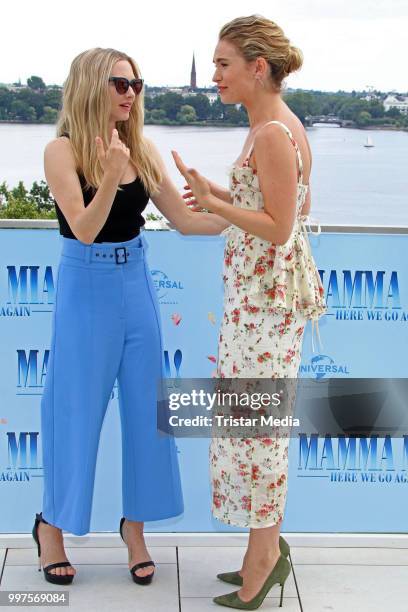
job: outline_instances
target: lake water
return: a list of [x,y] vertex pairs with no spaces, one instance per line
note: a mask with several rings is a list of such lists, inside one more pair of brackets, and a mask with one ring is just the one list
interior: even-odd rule
[[[311,216],[322,223],[341,224],[408,226],[408,132],[366,131],[325,126],[308,128],[308,135],[313,154],[313,167],[311,180],[312,202]],[[247,132],[247,128],[235,128],[146,126],[145,133],[156,144],[164,159],[170,175],[181,190],[183,181],[173,163],[170,150],[176,149],[188,165],[196,167],[203,175],[220,184],[228,185],[228,168],[239,154]],[[48,125],[19,125],[0,124],[0,183],[4,180],[12,187],[22,180],[29,187],[33,181],[43,179],[43,150],[47,142],[54,137],[55,127]],[[363,146],[367,136],[371,136],[375,147],[367,149]],[[148,210],[155,211],[153,205],[149,204]]]

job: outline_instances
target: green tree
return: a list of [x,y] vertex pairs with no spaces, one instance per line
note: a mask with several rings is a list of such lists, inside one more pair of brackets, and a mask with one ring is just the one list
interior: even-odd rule
[[390,108],[385,114],[387,117],[396,118],[400,118],[401,116],[401,114],[398,108],[394,107]]
[[356,118],[356,122],[359,127],[361,127],[368,126],[371,122],[372,118],[371,114],[367,111],[360,111],[357,116]]
[[176,120],[177,114],[184,103],[183,97],[179,94],[172,92],[170,92],[163,95],[157,96],[154,100],[155,104],[155,108],[159,108],[164,110],[166,117],[171,120]]
[[164,109],[157,109],[159,108],[151,110],[150,115],[150,116],[153,121],[160,121],[166,118],[166,111],[165,113]]
[[181,107],[179,112],[177,114],[177,120],[184,123],[184,122],[189,123],[197,120],[197,117],[196,112],[193,106],[189,105],[186,104]]
[[29,195],[30,200],[34,202],[37,206],[39,210],[51,210],[54,208],[55,202],[53,197],[50,192],[48,185],[43,179],[39,183],[35,181],[32,186]]
[[195,110],[198,120],[203,121],[207,120],[210,116],[210,109],[211,105],[207,97],[203,94],[197,94],[199,95],[185,97],[184,100],[185,104],[192,106]]
[[27,85],[30,89],[35,90],[43,90],[47,87],[41,77],[37,76],[32,76],[27,79]]
[[339,109],[339,114],[340,118],[348,120],[352,120],[356,121],[358,115],[361,111],[368,110],[368,105],[367,101],[359,99],[345,99]]
[[289,107],[304,124],[307,115],[327,114],[322,112],[321,104],[318,103],[316,97],[307,92],[295,92],[293,93],[289,93],[284,96],[285,101]]
[[224,116],[223,118],[225,122],[236,124],[240,124],[242,120],[242,114],[241,109],[237,109],[235,105],[226,105],[225,108],[224,112]]
[[11,104],[9,115],[11,119],[24,121],[25,120],[29,120],[31,114],[29,105],[27,103],[17,99],[14,99]]
[[52,219],[56,218],[56,214],[54,205],[54,201],[50,193],[47,185],[44,181],[40,181],[40,183],[34,182],[29,192],[21,180],[18,185],[12,189],[8,189],[7,185],[4,181],[0,186],[0,218],[35,218]]
[[210,112],[209,117],[213,120],[222,120],[224,113],[225,107],[222,103],[219,97],[211,104],[210,108]]
[[44,94],[44,104],[54,109],[59,110],[61,106],[62,94],[62,90],[59,88],[52,87],[54,88],[47,88]]
[[58,116],[58,110],[54,109],[49,106],[44,106],[43,113],[42,117],[41,118],[42,122],[46,123],[50,123],[52,124],[56,123]]

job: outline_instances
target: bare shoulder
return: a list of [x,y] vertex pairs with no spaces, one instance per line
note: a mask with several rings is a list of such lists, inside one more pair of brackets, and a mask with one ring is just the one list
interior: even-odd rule
[[61,136],[63,137],[58,137],[50,141],[46,146],[44,152],[44,161],[46,165],[52,166],[57,165],[62,163],[66,166],[73,166],[75,169],[75,160],[70,141],[67,137]]
[[156,159],[160,159],[160,154],[157,147],[151,139],[144,137],[143,138],[143,139],[149,151],[152,155],[156,157]]
[[291,131],[294,138],[300,147],[304,146],[307,150],[311,158],[311,151],[308,139],[306,130],[303,124],[300,120],[296,115],[292,114],[292,118],[291,125],[288,126]]
[[144,141],[146,145],[150,155],[151,155],[153,160],[157,163],[163,173],[165,173],[166,170],[164,162],[159,151],[157,147],[152,140],[145,137],[144,136]]
[[279,158],[293,155],[292,154],[292,146],[287,134],[279,124],[269,124],[262,128],[256,135],[254,141],[254,147],[256,157],[267,155],[270,158]]
[[299,148],[301,156],[303,161],[304,173],[306,177],[309,177],[311,171],[312,161],[312,154],[306,130],[303,124],[300,120],[294,113],[291,113],[283,122],[291,132],[292,136]]

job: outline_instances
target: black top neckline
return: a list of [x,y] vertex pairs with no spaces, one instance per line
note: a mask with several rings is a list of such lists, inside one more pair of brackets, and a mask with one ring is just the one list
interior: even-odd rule
[[120,184],[117,186],[121,187],[125,187],[131,185],[132,185],[139,180],[141,179],[139,178],[141,177],[137,176],[136,177],[133,181],[126,183]]

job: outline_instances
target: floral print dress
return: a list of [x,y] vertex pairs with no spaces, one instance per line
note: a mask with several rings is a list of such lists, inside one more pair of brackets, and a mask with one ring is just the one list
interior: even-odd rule
[[[300,364],[302,343],[305,325],[309,318],[314,324],[326,310],[323,287],[311,251],[305,225],[306,217],[301,215],[308,188],[303,182],[303,165],[300,150],[289,129],[282,122],[270,121],[278,124],[284,129],[296,150],[298,170],[296,217],[291,235],[285,245],[276,245],[231,225],[223,233],[226,238],[224,257],[224,313],[219,336],[217,374],[221,378],[296,378]],[[258,529],[282,522],[287,490],[288,452],[289,438],[275,427],[272,437],[237,438],[224,435],[212,439],[210,446],[210,472],[212,487],[212,513],[218,519],[228,524]],[[233,165],[230,175],[230,189],[234,206],[250,210],[263,210],[263,200],[256,171],[248,165],[252,147],[242,167]]]

